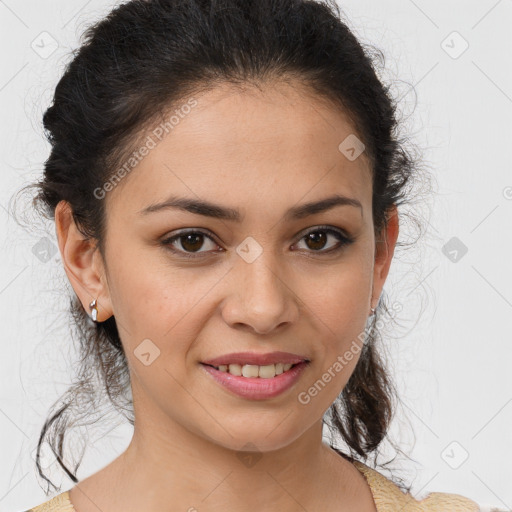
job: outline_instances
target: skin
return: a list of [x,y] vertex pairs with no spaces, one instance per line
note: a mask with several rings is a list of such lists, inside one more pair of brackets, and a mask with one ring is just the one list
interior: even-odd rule
[[[351,162],[337,148],[348,135],[358,133],[347,115],[296,85],[281,83],[259,89],[236,90],[226,85],[195,96],[199,104],[106,196],[107,226],[105,258],[76,228],[65,201],[58,205],[55,218],[59,246],[68,278],[87,312],[92,298],[98,299],[98,322],[115,315],[130,369],[136,426],[129,448],[110,464],[73,487],[70,496],[77,512],[177,511],[321,511],[376,511],[367,482],[355,467],[322,442],[322,416],[346,384],[358,361],[358,354],[307,404],[299,403],[297,396],[315,383],[352,344],[364,330],[371,307],[375,307],[388,274],[398,233],[396,207],[390,211],[388,226],[376,241],[372,218],[372,188],[370,166],[365,153]],[[201,367],[200,361],[236,351],[270,352],[279,350],[304,355],[312,361],[294,387],[274,398],[260,401],[235,396],[216,383]],[[145,216],[139,211],[172,195],[209,201],[240,210],[242,222],[215,219],[176,209],[166,209]],[[341,206],[298,220],[286,221],[283,214],[293,206],[330,197],[334,192],[358,199],[363,207]],[[339,228],[355,238],[353,243],[326,254],[340,240],[324,231],[325,243],[308,244],[305,235],[321,224]],[[175,254],[160,242],[184,228],[199,228],[211,235],[189,246],[183,237],[173,243],[174,250],[196,254],[196,260]],[[256,260],[248,264],[235,250],[250,235],[264,250]],[[147,338],[160,350],[160,355],[146,367],[133,352]],[[247,442],[255,446],[260,458],[252,465],[245,465],[239,454]]]

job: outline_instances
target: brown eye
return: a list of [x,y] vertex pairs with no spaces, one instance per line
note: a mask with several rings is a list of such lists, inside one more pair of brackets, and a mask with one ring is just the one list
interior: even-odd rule
[[210,252],[209,250],[201,251],[206,241],[210,241],[214,248],[218,247],[211,237],[200,231],[190,231],[186,232],[182,232],[164,240],[160,243],[172,251],[186,257],[192,258],[196,257],[193,253],[203,253]]
[[[301,240],[305,241],[306,248],[312,252],[324,253],[328,253],[339,250],[343,247],[353,242],[354,240],[346,236],[339,231],[332,228],[328,228],[318,227],[304,235]],[[325,249],[330,236],[338,241],[338,244],[332,245],[326,249]]]
[[323,249],[327,241],[328,237],[323,231],[316,231],[306,235],[305,240],[306,240],[306,244],[310,249],[315,250],[319,250]]
[[204,235],[200,234],[193,233],[193,234],[182,235],[177,239],[181,240],[181,246],[187,251],[196,252],[200,249],[204,242]]

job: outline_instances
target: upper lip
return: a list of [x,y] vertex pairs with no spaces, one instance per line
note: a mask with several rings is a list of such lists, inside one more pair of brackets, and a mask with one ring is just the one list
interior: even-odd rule
[[287,352],[276,351],[270,353],[260,354],[253,352],[240,352],[223,355],[212,359],[206,360],[201,363],[214,366],[234,364],[249,364],[261,366],[280,363],[287,364],[296,364],[305,361],[309,361],[309,359],[303,356]]

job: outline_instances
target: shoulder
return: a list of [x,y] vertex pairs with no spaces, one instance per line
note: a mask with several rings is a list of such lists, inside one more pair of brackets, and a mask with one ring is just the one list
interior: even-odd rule
[[427,512],[444,511],[448,510],[451,512],[480,512],[480,508],[478,504],[470,499],[457,494],[434,492],[430,493],[427,497],[422,500],[417,500],[409,493],[405,493],[393,482],[377,471],[358,461],[352,462],[356,467],[365,477],[371,489],[375,503],[378,512],[390,512],[407,508],[407,510],[418,512]]
[[73,507],[70,501],[68,491],[64,491],[49,500],[24,512],[75,512]]

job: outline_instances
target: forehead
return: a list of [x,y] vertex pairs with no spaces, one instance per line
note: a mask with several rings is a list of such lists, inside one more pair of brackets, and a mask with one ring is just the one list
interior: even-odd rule
[[[370,165],[365,153],[351,162],[338,147],[348,137],[359,136],[351,119],[344,111],[299,84],[275,83],[259,88],[248,86],[242,89],[226,85],[183,99],[144,132],[141,142],[152,140],[151,148],[107,198],[119,207],[138,211],[148,204],[171,194],[214,199],[228,198],[238,204],[245,201],[278,204],[284,200],[294,202],[309,194],[313,196],[331,194],[334,188],[347,195],[359,195],[360,201],[371,200],[371,178]],[[195,105],[181,110],[180,105]],[[126,199],[117,202],[116,196]]]

